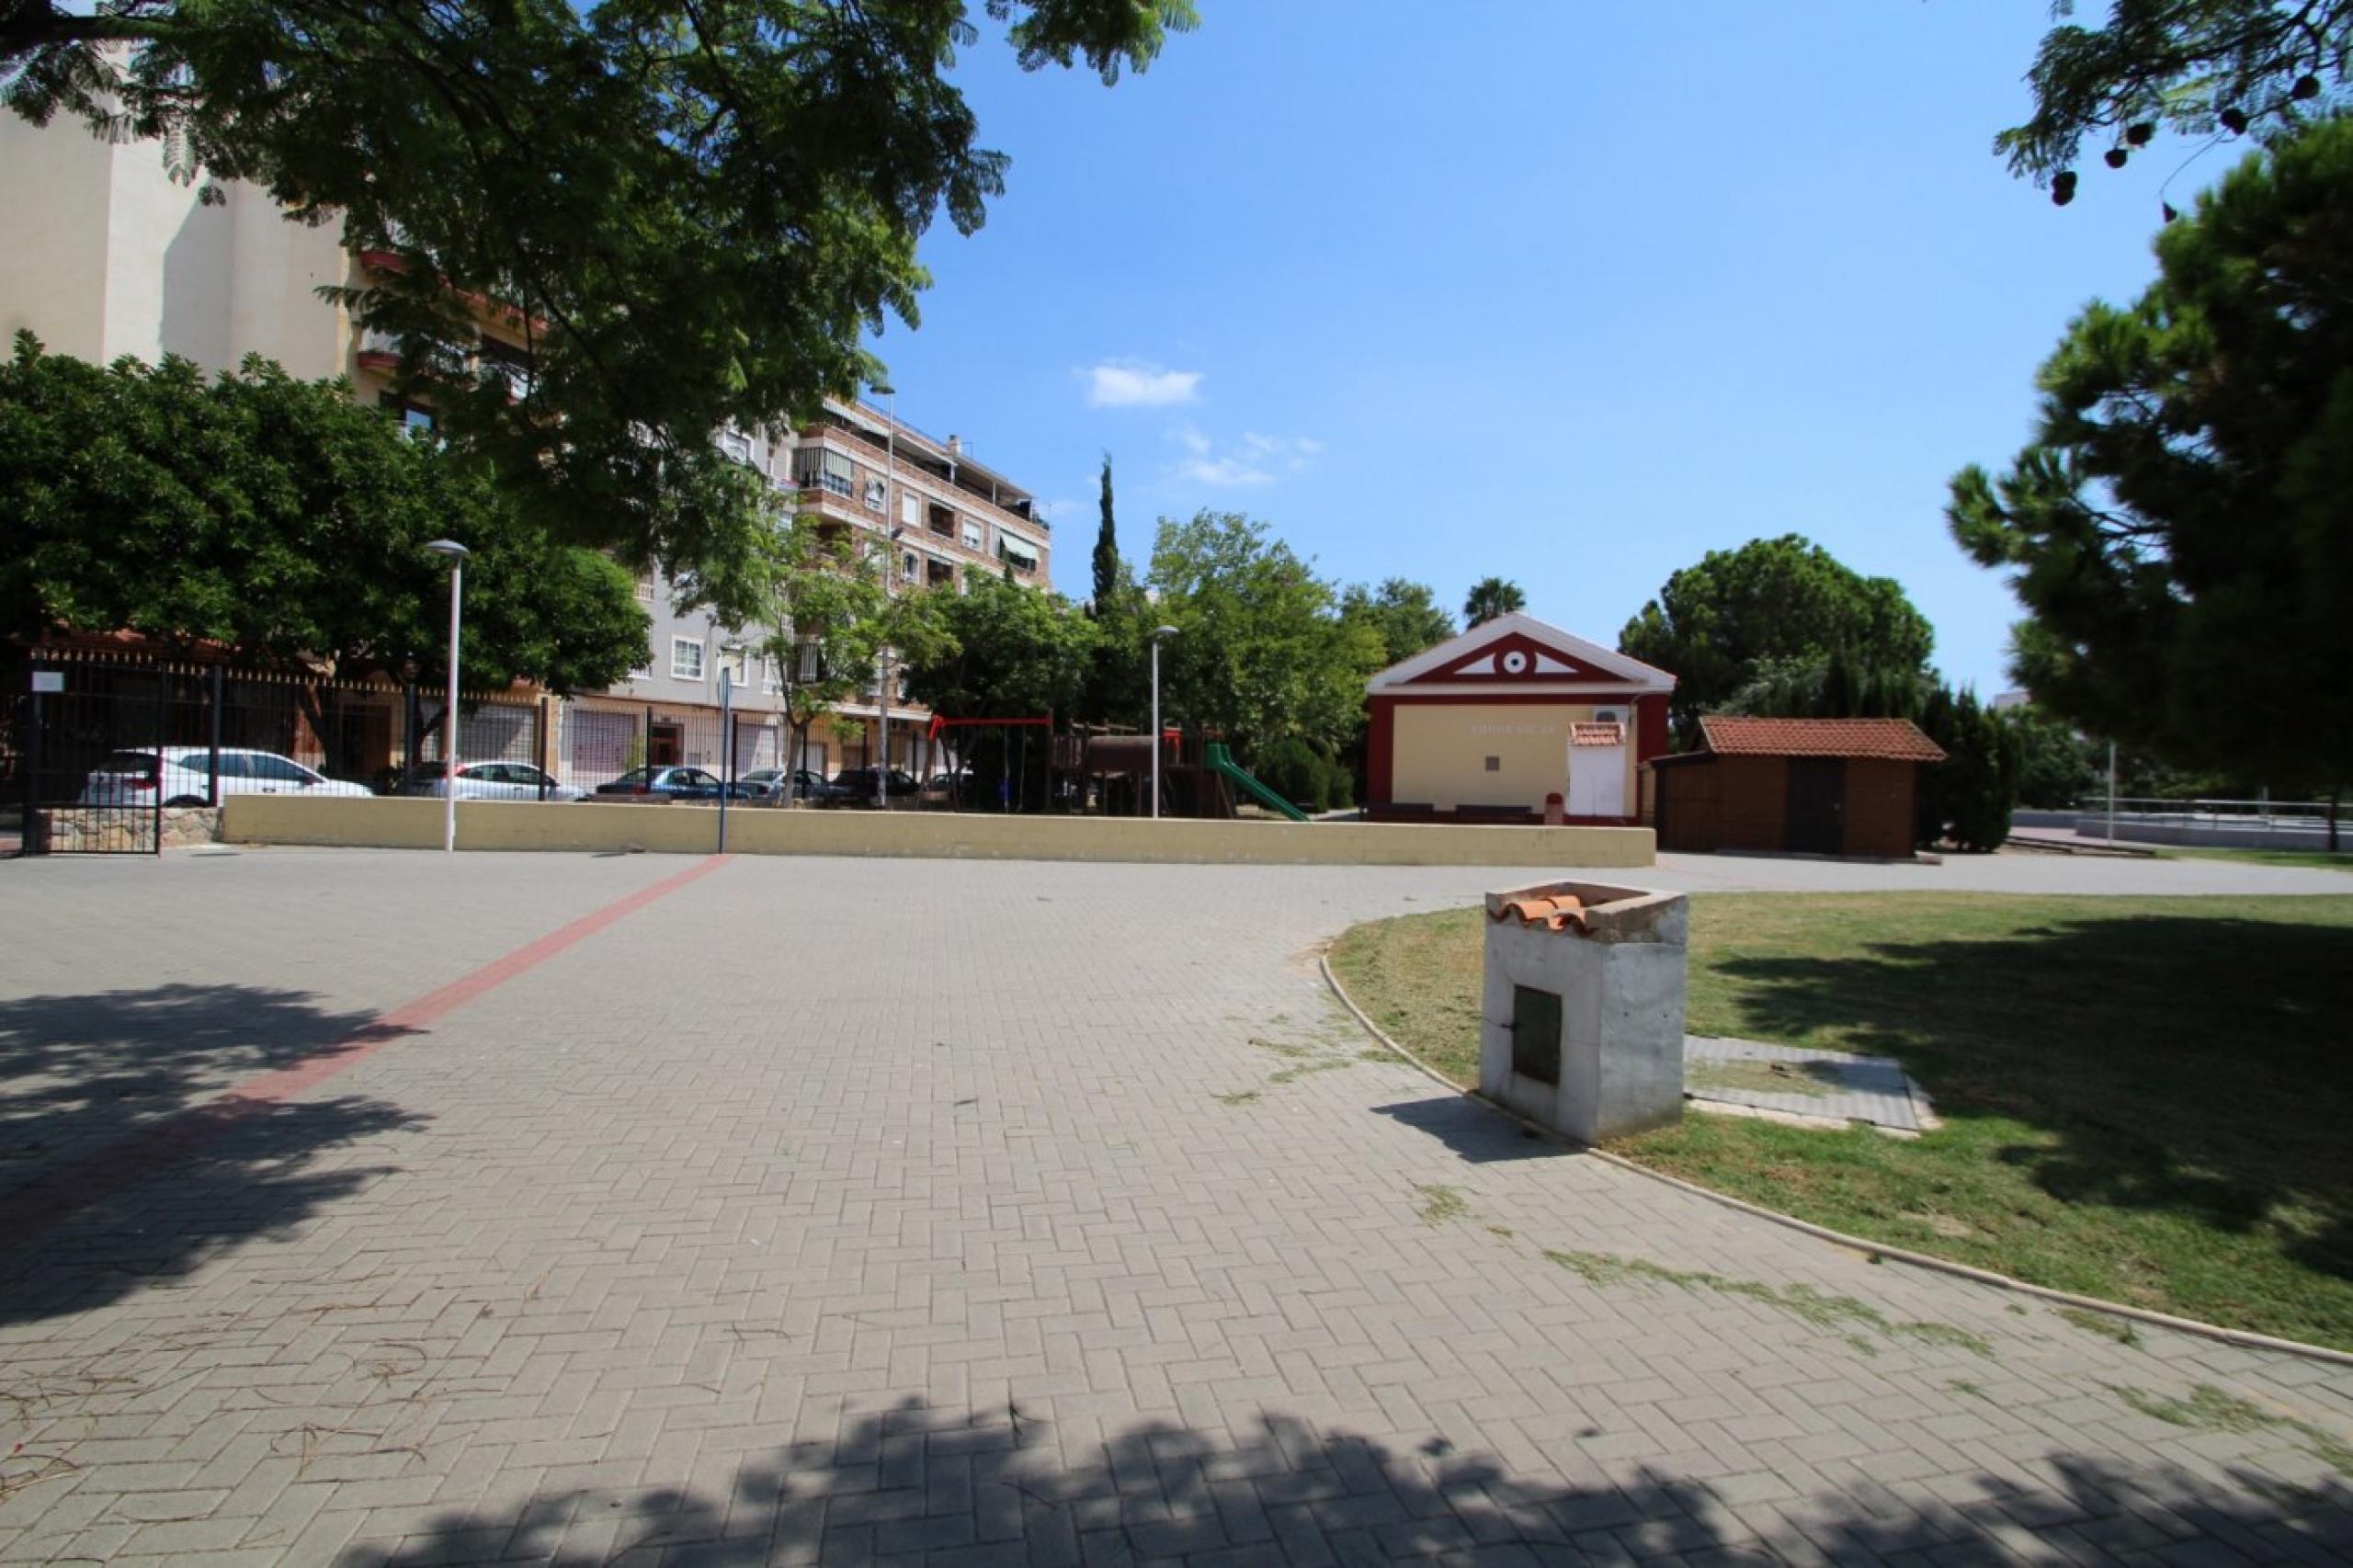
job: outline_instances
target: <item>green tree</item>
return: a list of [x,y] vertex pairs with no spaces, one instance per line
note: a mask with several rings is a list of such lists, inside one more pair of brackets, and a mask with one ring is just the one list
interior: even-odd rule
[[1091,609],[1097,633],[1093,675],[1075,710],[1081,716],[1095,721],[1140,729],[1148,727],[1151,633],[1163,620],[1142,585],[1137,583],[1130,564],[1121,559],[1116,565],[1108,594],[1098,597]]
[[1117,591],[1122,564],[1117,542],[1111,460],[1108,451],[1104,456],[1100,471],[1098,534],[1093,550],[1093,606],[1108,606]]
[[1746,682],[1720,706],[1727,713],[1771,717],[1916,717],[1931,683],[1920,668],[1890,665],[1842,644],[1827,653],[1759,659]]
[[2026,807],[2051,810],[2068,809],[2105,788],[2105,750],[2096,747],[2067,722],[2029,704],[2004,710],[2000,716],[2011,730],[2018,764],[2018,801]]
[[2016,731],[1966,688],[1957,693],[1940,686],[1930,691],[1918,722],[1922,730],[1947,753],[1945,761],[1920,768],[1916,805],[1918,841],[1927,846],[1947,840],[1968,853],[1991,853],[2006,840],[2018,791],[2019,745]]
[[483,463],[405,436],[380,414],[355,404],[343,381],[302,382],[258,358],[212,381],[189,361],[171,358],[152,368],[128,358],[106,369],[47,352],[22,333],[0,369],[0,631],[28,639],[59,628],[131,631],[182,646],[213,644],[249,658],[327,665],[343,674],[438,669],[447,658],[446,568],[422,546],[445,535],[467,545],[462,679],[476,688],[531,680],[561,692],[608,687],[645,660],[647,622],[629,573],[603,555],[553,541],[521,517]]
[[779,522],[746,571],[746,580],[757,584],[761,604],[759,649],[779,671],[780,708],[793,738],[790,755],[797,760],[806,753],[812,725],[859,694],[877,673],[880,655],[890,637],[892,602],[886,595],[871,548],[860,549],[847,527],[805,513]]
[[1525,609],[1525,594],[1517,584],[1495,576],[1489,576],[1473,585],[1466,597],[1462,614],[1466,627],[1474,627],[1505,615]]
[[[1096,669],[1097,621],[1063,597],[985,575],[975,575],[967,593],[932,592],[915,601],[926,634],[906,642],[909,695],[948,719],[1066,717],[1082,698]],[[1024,810],[1044,807],[1048,740],[1040,731],[981,728],[958,733],[957,756],[977,779],[1020,780],[1013,789]]]
[[1374,588],[1352,584],[1342,594],[1339,611],[1344,619],[1366,623],[1373,629],[1382,648],[1382,668],[1404,661],[1456,635],[1454,619],[1436,602],[1434,589],[1425,585],[1392,576]]
[[[741,538],[762,526],[756,478],[711,450],[715,433],[771,427],[813,415],[823,395],[847,395],[881,369],[860,341],[892,314],[913,325],[927,278],[916,244],[939,210],[969,233],[1003,185],[1006,157],[983,148],[951,66],[979,36],[961,0],[6,0],[0,4],[0,79],[8,107],[37,124],[66,113],[102,135],[153,137],[181,178],[255,181],[305,222],[339,222],[347,245],[392,253],[399,266],[354,301],[363,320],[402,338],[406,380],[428,388],[454,437],[483,452],[567,537],[699,576],[706,599],[733,619],[756,609],[758,586],[708,564],[752,568],[758,551]],[[984,0],[1028,70],[1084,61],[1107,83],[1154,60],[1168,33],[1195,24],[1190,0]],[[474,300],[511,309],[535,359],[529,395],[511,400],[506,380],[435,373],[438,341],[469,335]]]
[[1080,608],[1060,596],[976,574],[965,594],[932,592],[918,600],[929,634],[920,651],[908,650],[905,665],[910,697],[948,719],[1067,716],[1086,687],[1098,638],[1095,624]]
[[2353,121],[2342,121],[2246,161],[2156,240],[2159,278],[2129,307],[2096,302],[2076,318],[2042,369],[2037,437],[1998,480],[1973,465],[1955,477],[1948,515],[1955,539],[1981,563],[2007,573],[2028,616],[2012,632],[2011,669],[2040,707],[2086,731],[2154,754],[2177,767],[2267,779],[2277,789],[2321,788],[2353,776],[2353,694],[2340,677],[2353,659]]
[[1338,615],[1336,591],[1286,545],[1268,537],[1266,525],[1243,516],[1203,511],[1187,523],[1162,519],[1152,560],[1151,581],[1159,593],[1157,618],[1178,630],[1163,649],[1165,716],[1195,729],[1218,732],[1246,762],[1288,736],[1332,747],[1344,743],[1362,722],[1364,677],[1382,663],[1382,649],[1373,627]]
[[1934,640],[1928,624],[1892,578],[1864,578],[1800,535],[1754,540],[1737,550],[1711,551],[1697,564],[1677,571],[1620,632],[1620,651],[1676,675],[1678,680],[1670,706],[1680,744],[1693,743],[1699,715],[1728,701],[1777,661],[1824,661],[1838,646],[1869,650],[1875,665],[1896,672],[1923,671]]
[[2084,142],[2105,142],[2104,161],[2119,168],[2163,126],[2195,136],[2234,136],[2297,127],[2341,98],[2348,57],[2353,59],[2353,0],[2114,0],[2104,26],[2087,27],[2073,20],[2074,0],[2053,0],[2057,24],[2043,37],[2029,77],[2035,110],[2028,122],[1998,133],[1994,144],[2015,172],[2048,183],[2061,205],[2072,199]]

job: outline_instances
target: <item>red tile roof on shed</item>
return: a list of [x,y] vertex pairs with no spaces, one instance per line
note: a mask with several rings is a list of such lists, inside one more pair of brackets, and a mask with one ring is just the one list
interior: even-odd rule
[[1699,722],[1707,749],[1719,755],[1867,758],[1923,762],[1941,761],[1947,755],[1908,720],[1886,718],[1825,719],[1780,719],[1704,715]]

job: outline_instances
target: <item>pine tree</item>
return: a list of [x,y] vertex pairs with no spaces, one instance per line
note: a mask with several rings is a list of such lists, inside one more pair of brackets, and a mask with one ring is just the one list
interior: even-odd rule
[[1101,465],[1099,503],[1100,519],[1092,558],[1094,592],[1092,603],[1096,616],[1100,617],[1109,606],[1118,585],[1120,561],[1116,538],[1111,458],[1107,450]]

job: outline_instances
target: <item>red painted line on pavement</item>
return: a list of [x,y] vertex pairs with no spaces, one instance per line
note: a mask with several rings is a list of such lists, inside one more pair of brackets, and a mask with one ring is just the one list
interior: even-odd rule
[[160,1168],[196,1152],[231,1129],[353,1067],[401,1038],[414,1033],[619,921],[719,869],[730,858],[711,855],[688,869],[625,896],[429,993],[396,1006],[352,1033],[289,1066],[256,1074],[212,1100],[172,1116],[99,1152],[0,1197],[0,1247],[16,1247],[59,1221],[152,1176]]

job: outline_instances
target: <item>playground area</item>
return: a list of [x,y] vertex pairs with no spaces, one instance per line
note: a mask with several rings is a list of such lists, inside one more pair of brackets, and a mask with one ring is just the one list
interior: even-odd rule
[[1314,819],[1310,812],[1239,764],[1226,740],[1166,727],[1162,731],[1156,778],[1152,737],[1142,733],[1086,725],[1059,728],[1050,714],[1031,717],[952,719],[935,715],[922,733],[919,749],[924,759],[894,803],[962,812],[1048,812],[1231,821],[1257,812],[1301,824]]

